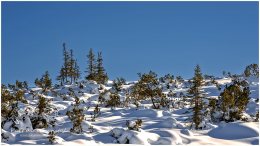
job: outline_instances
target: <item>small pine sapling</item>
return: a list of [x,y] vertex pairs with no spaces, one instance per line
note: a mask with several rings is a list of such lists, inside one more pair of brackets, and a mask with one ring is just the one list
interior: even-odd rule
[[50,143],[52,144],[56,143],[56,133],[54,131],[51,131],[48,133],[48,137],[47,137]]

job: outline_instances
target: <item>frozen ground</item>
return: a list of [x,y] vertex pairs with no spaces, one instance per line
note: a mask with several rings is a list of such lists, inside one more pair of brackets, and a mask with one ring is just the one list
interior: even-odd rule
[[[65,94],[68,92],[68,88],[72,88],[75,91],[82,91],[84,94],[78,94],[79,98],[85,102],[81,105],[86,108],[84,112],[86,116],[82,125],[83,127],[83,134],[74,134],[70,133],[70,129],[73,125],[66,115],[66,111],[70,109],[73,102],[72,97],[68,97],[65,101],[61,97],[57,97],[51,94],[44,96],[53,100],[51,103],[53,107],[58,108],[55,117],[57,121],[55,128],[38,129],[16,132],[11,131],[8,124],[3,126],[2,133],[9,136],[9,141],[2,141],[2,144],[24,144],[28,145],[33,144],[50,144],[47,138],[49,130],[55,130],[57,134],[56,138],[58,144],[72,144],[70,145],[81,144],[87,145],[104,144],[125,143],[127,140],[130,144],[161,145],[161,144],[172,145],[180,144],[187,145],[191,145],[195,144],[200,145],[244,145],[259,144],[259,122],[245,122],[239,121],[228,123],[212,124],[207,130],[191,130],[186,120],[191,115],[185,111],[190,107],[179,108],[161,109],[157,110],[151,108],[151,102],[143,103],[142,106],[137,109],[135,106],[130,104],[128,107],[111,109],[112,108],[101,107],[101,115],[97,117],[95,122],[92,122],[90,113],[92,113],[96,104],[98,103],[98,85],[90,83],[86,83],[84,89],[79,89],[78,86],[70,85],[56,89],[56,92]],[[254,82],[250,82],[251,96],[250,94],[251,99],[246,110],[247,114],[255,114],[258,110],[259,104],[255,102],[255,99],[259,98],[258,89],[259,86],[258,81]],[[126,120],[133,121],[137,119],[142,119],[143,123],[140,131],[133,131],[127,130],[126,124]],[[210,85],[203,87],[209,97],[216,98],[220,92],[215,86]],[[26,99],[30,102],[27,104],[20,104],[20,110],[22,111],[26,109],[26,107],[35,107],[38,99],[34,99],[30,94],[26,94]],[[181,85],[177,88],[173,88],[173,92],[178,93],[187,91],[187,88],[183,85]],[[228,78],[221,79],[217,79],[217,82],[223,86],[224,86],[232,81]],[[21,129],[30,123],[28,122],[20,122]],[[109,84],[104,88],[108,89],[112,86],[110,81]],[[92,125],[94,129],[93,132],[88,128]],[[126,90],[131,84],[129,85],[123,85]],[[32,89],[36,91],[41,89],[35,88]],[[166,94],[169,90],[165,90]],[[123,93],[121,98],[124,98]]]

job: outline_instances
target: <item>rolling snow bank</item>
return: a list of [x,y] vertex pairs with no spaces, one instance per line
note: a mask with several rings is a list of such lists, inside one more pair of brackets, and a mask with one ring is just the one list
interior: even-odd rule
[[127,144],[139,144],[148,145],[150,141],[156,141],[159,137],[159,135],[155,134],[148,133],[142,130],[139,131],[141,132],[129,130],[125,130],[121,128],[115,128],[110,131],[112,132],[110,132],[113,137],[116,138],[114,142],[114,143]]
[[259,133],[257,128],[256,127],[258,123],[253,122],[249,123],[239,122],[228,123],[224,124],[223,122],[218,126],[220,127],[215,128],[210,131],[209,131],[208,135],[214,138],[230,140],[241,139],[246,138],[259,137]]
[[182,144],[182,140],[178,134],[176,133],[174,133],[172,137],[160,137],[160,135],[153,133],[147,132],[141,129],[140,131],[126,130],[125,130],[122,128],[115,128],[110,131],[111,136],[115,138],[114,143],[127,144],[134,144],[151,145],[149,144],[158,145],[169,145]]

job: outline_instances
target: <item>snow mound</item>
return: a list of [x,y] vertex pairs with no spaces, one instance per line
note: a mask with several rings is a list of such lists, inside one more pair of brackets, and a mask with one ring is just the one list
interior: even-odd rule
[[175,118],[169,117],[171,118],[168,118],[163,121],[162,120],[161,126],[164,128],[173,128],[177,126],[178,124],[177,120]]
[[182,129],[181,132],[181,133],[186,135],[189,136],[193,136],[193,134],[190,130],[186,129]]
[[131,113],[126,115],[128,117],[148,117],[152,118],[153,117],[157,117],[158,116],[158,112],[152,109],[141,109],[139,110],[133,110],[135,111]]
[[173,139],[170,137],[160,137],[159,140],[152,144],[157,145],[181,145],[182,144],[181,139],[177,138]]
[[125,130],[121,128],[115,128],[111,130],[110,133],[114,138],[117,138],[114,141],[114,143],[127,144],[137,144],[148,145],[152,142],[154,142],[159,139],[159,135],[153,133],[149,133],[142,130],[141,129],[139,133],[139,131]]
[[233,122],[235,123],[230,123],[224,124],[216,128],[209,131],[208,135],[215,138],[222,139],[230,140],[246,138],[257,137],[259,136],[259,133],[257,129],[253,128],[254,126],[252,125],[244,124],[241,122]]
[[4,142],[12,143],[15,142],[15,134],[12,133],[4,130],[2,128],[1,131],[1,141]]

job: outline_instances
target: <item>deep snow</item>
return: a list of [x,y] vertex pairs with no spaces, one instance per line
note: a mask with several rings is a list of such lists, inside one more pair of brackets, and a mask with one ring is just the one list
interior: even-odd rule
[[[57,122],[55,128],[36,129],[32,129],[30,122],[25,115],[25,121],[19,121],[20,127],[20,131],[12,131],[10,128],[10,123],[6,123],[3,127],[1,133],[8,137],[8,141],[2,141],[2,144],[50,144],[47,138],[48,132],[52,130],[56,131],[56,143],[61,144],[84,144],[88,145],[103,144],[128,143],[132,144],[159,145],[163,144],[170,145],[183,144],[187,145],[196,144],[234,145],[259,144],[259,122],[245,122],[239,121],[228,123],[213,124],[208,127],[210,128],[203,130],[192,130],[188,125],[186,120],[191,114],[186,112],[189,107],[179,108],[161,109],[157,110],[151,108],[151,103],[143,103],[137,110],[136,106],[131,104],[127,107],[119,107],[114,109],[102,107],[100,116],[96,118],[96,121],[91,121],[91,114],[98,101],[99,93],[98,89],[99,85],[91,82],[87,82],[82,90],[76,85],[67,85],[61,88],[55,89],[56,92],[65,94],[68,99],[64,100],[59,96],[54,96],[51,94],[44,96],[47,98],[52,99],[51,105],[58,110],[53,115]],[[69,88],[72,88],[80,99],[85,102],[80,106],[85,109],[84,112],[86,116],[84,122],[82,123],[84,134],[74,134],[69,131],[72,126],[71,122],[66,115],[66,112],[72,108],[73,98],[68,95]],[[258,81],[254,80],[250,82],[251,98],[246,110],[247,114],[255,114],[259,109],[259,104],[254,101],[259,97],[258,91],[259,85]],[[27,108],[31,107],[31,113],[36,106],[38,99],[27,93],[25,98],[30,102],[27,104],[19,104],[21,113]],[[134,121],[138,119],[142,119],[143,123],[140,131],[127,130],[129,129],[125,126],[126,120]],[[209,98],[216,98],[222,90],[220,91],[214,86],[211,85],[203,87]],[[183,85],[179,85],[178,88],[173,88],[174,93],[186,92],[188,88]],[[230,78],[225,78],[221,79],[217,79],[216,81],[223,86],[231,82]],[[105,88],[106,89],[111,89],[111,80]],[[127,85],[122,88],[126,89],[131,86],[131,82]],[[32,88],[32,90],[36,91],[40,90],[40,88]],[[122,93],[120,98],[125,99],[124,94]],[[168,93],[169,89],[163,92]],[[78,93],[79,90],[83,93]],[[92,130],[89,128],[93,126]]]

